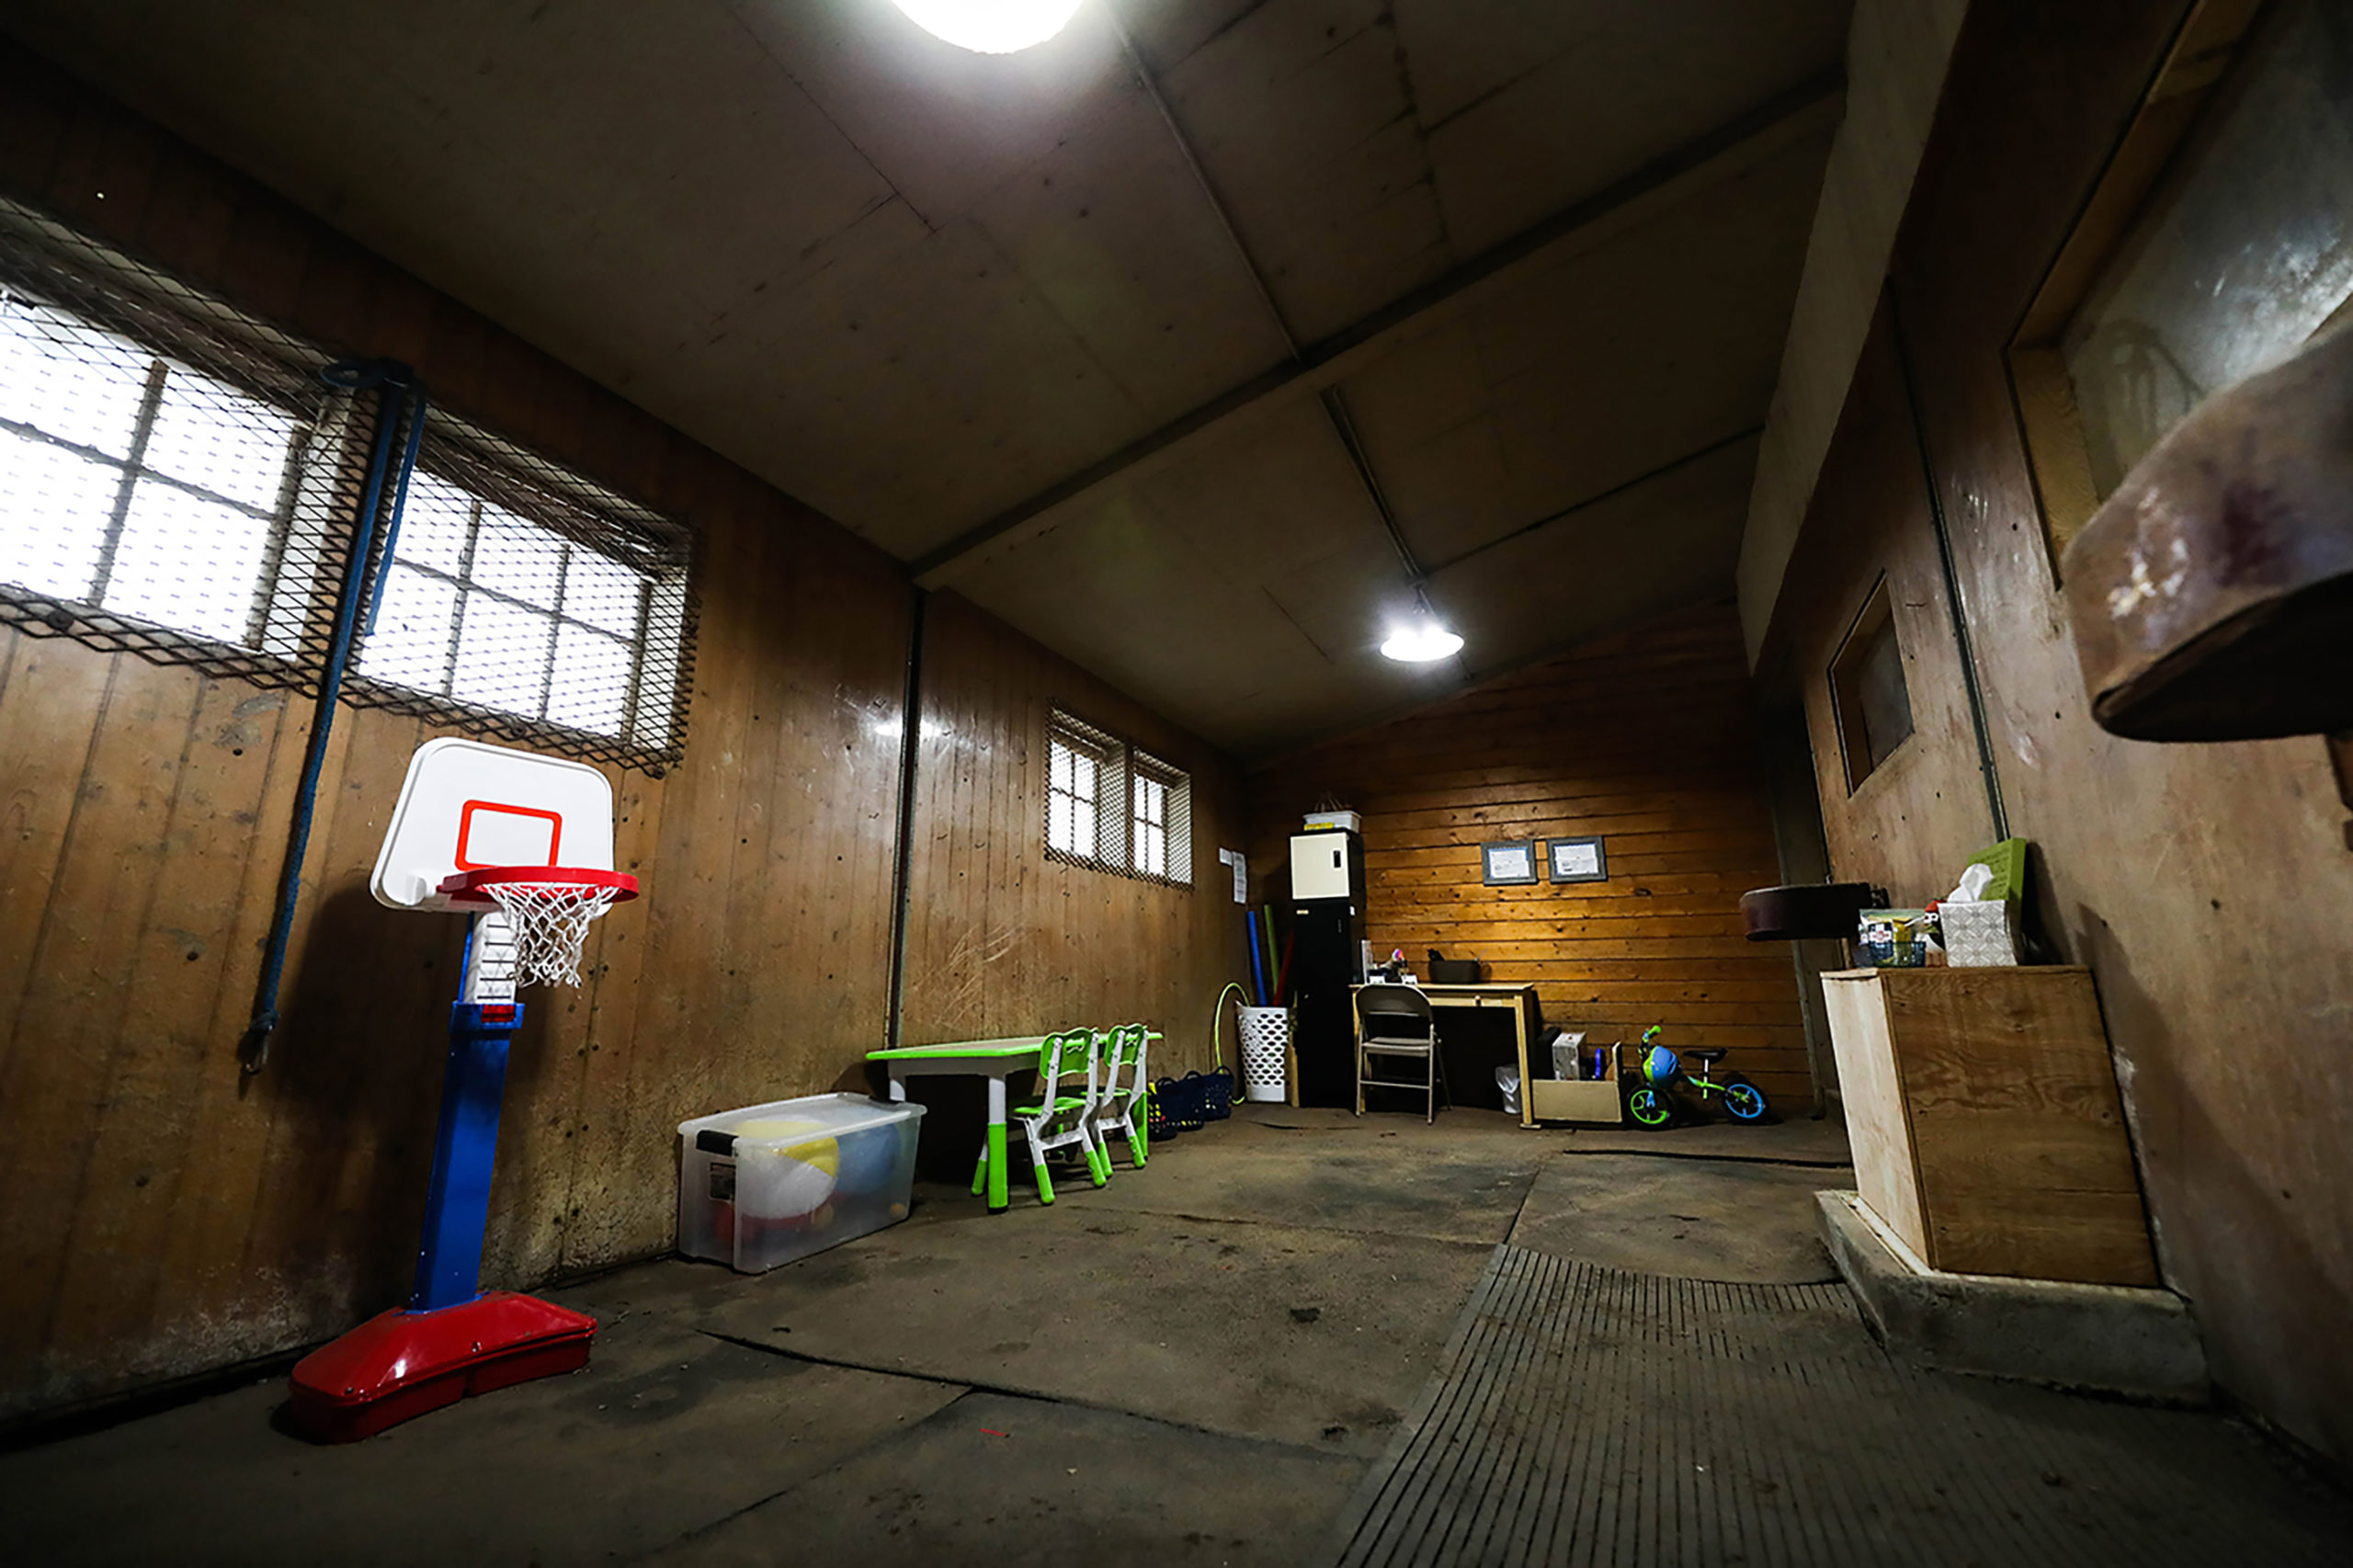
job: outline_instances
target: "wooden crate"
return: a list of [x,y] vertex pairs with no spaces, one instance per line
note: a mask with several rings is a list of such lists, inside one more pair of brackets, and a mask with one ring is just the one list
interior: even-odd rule
[[1859,1190],[1865,1202],[1933,1269],[2130,1286],[2157,1284],[2146,1220],[2091,975],[2080,966],[1864,970],[1824,973],[1823,979]]
[[1529,1096],[1529,1108],[1535,1121],[1563,1121],[1620,1125],[1622,1121],[1621,1088],[1616,1080],[1574,1081],[1544,1078],[1523,1084],[1523,1093]]

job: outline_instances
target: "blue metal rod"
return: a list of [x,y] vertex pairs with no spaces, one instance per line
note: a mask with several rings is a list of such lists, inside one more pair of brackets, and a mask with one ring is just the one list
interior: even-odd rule
[[392,505],[374,583],[368,599],[367,623],[360,636],[371,639],[375,633],[404,518],[408,488],[419,450],[428,410],[426,390],[412,376],[409,381],[411,414],[407,442],[398,472]]
[[[375,551],[377,522],[402,404],[414,395],[422,425],[424,391],[409,368],[392,360],[331,365],[321,376],[330,386],[379,390],[378,422],[326,662],[318,687],[313,717],[278,886],[276,911],[257,985],[254,1013],[240,1045],[240,1061],[246,1073],[258,1073],[267,1061],[270,1039],[279,1020],[277,1005],[324,760]],[[379,590],[391,556],[387,549],[375,574]],[[413,432],[407,453],[412,460],[417,446]],[[398,494],[404,497],[406,474],[404,471]]]

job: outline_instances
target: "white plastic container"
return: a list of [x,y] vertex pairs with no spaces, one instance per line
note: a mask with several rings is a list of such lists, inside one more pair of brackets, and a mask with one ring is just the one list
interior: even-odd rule
[[1305,829],[1310,832],[1337,829],[1354,832],[1361,832],[1361,814],[1353,811],[1334,811],[1307,813],[1303,819]]
[[681,1123],[677,1250],[688,1256],[726,1263],[742,1272],[761,1272],[894,1224],[908,1214],[922,1105],[881,1102],[854,1094],[830,1094],[749,1107]]

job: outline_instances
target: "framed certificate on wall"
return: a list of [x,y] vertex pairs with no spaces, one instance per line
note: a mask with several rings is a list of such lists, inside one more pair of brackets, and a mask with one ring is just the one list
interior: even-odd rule
[[1537,846],[1529,842],[1488,843],[1483,846],[1483,880],[1486,885],[1525,885],[1540,881]]
[[1555,884],[1605,881],[1608,880],[1603,839],[1599,837],[1549,840],[1550,879]]

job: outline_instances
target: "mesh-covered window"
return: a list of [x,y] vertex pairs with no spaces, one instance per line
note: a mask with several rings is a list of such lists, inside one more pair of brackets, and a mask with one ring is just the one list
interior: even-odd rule
[[1132,779],[1131,827],[1135,851],[1135,869],[1147,874],[1165,875],[1167,857],[1166,829],[1167,787],[1164,782],[1140,774]]
[[459,423],[434,416],[413,477],[376,625],[359,647],[356,669],[369,701],[447,717],[481,710],[501,716],[479,727],[560,744],[568,733],[575,750],[669,760],[677,755],[688,671],[689,538],[683,528]]
[[1191,882],[1190,787],[1188,775],[1135,748],[1114,734],[1056,710],[1049,723],[1044,835],[1050,858],[1185,885]]
[[58,307],[0,285],[0,489],[8,526],[0,538],[0,578],[40,593],[244,647],[259,647],[269,586],[268,547],[302,433],[298,418],[184,364],[176,364]]
[[[271,685],[314,688],[324,668],[381,407],[375,394],[332,390],[319,380],[324,351],[249,319],[18,205],[0,200],[0,623]],[[692,653],[691,535],[684,526],[597,488],[570,472],[438,411],[428,420],[386,592],[344,689],[349,699],[592,759],[660,768],[680,755]]]
[[319,381],[317,352],[241,317],[14,204],[0,201],[0,619],[36,635],[68,634],[91,644],[281,685],[300,684],[322,660],[360,483],[355,399]]
[[1125,747],[1116,737],[1058,711],[1049,727],[1046,843],[1051,856],[1111,870],[1126,868]]
[[1190,783],[1188,774],[1139,750],[1131,756],[1131,835],[1133,870],[1141,875],[1188,884],[1191,881]]

